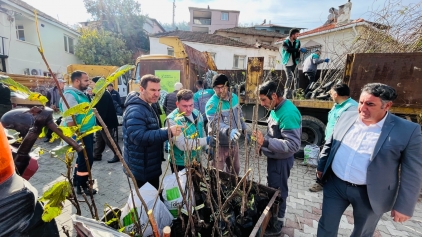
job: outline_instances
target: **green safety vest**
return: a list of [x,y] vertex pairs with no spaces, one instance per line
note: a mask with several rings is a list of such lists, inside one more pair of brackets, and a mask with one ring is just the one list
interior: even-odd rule
[[[88,98],[84,93],[70,89],[63,91],[63,95],[69,93],[73,95],[78,103],[79,104],[86,102],[90,102]],[[82,126],[80,130],[81,132],[85,132],[91,128],[96,125],[96,120],[95,116],[92,116],[88,122]],[[76,117],[76,121],[78,125],[82,123],[82,120],[86,117],[84,116],[88,116],[93,113],[92,109],[86,114],[79,114],[74,117]],[[63,102],[61,98],[60,102],[59,107],[60,105],[60,109],[63,113]],[[64,126],[67,126],[66,122]]]
[[[177,125],[186,125],[186,127],[182,128],[182,132],[186,138],[191,139],[202,138],[204,137],[203,130],[203,125],[204,127],[202,116],[200,116],[200,112],[196,109],[193,110],[192,114],[195,122],[191,122],[190,120],[183,116],[183,117],[179,119],[175,119],[179,113],[178,109],[173,110],[166,118],[173,120]],[[190,159],[191,161],[195,159],[196,161],[198,156],[200,156],[201,150],[194,149],[190,152],[187,152],[181,150],[175,145],[173,145],[173,150],[174,156],[176,163],[176,165],[181,166],[185,166],[185,159],[188,159],[189,157],[185,157],[190,154]],[[172,159],[169,153],[168,159],[171,161]],[[197,136],[193,135],[197,133]],[[193,145],[197,145],[194,142]]]

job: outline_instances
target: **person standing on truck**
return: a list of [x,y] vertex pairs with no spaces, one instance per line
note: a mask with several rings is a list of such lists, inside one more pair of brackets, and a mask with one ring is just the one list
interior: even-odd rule
[[[344,84],[335,84],[330,90],[330,95],[332,99],[335,103],[330,111],[328,115],[328,121],[326,126],[325,135],[325,141],[328,141],[333,131],[335,125],[338,120],[343,113],[347,111],[357,111],[358,103],[350,97],[350,90],[347,85],[343,83]],[[315,184],[308,189],[312,192],[317,192],[322,190],[323,188],[319,182],[319,179]]]
[[120,96],[119,92],[115,91],[112,83],[109,83],[107,87],[108,92],[110,93],[112,98],[115,103],[114,104],[115,109],[118,115],[122,116],[122,111],[121,107],[122,105]]
[[177,99],[176,96],[179,90],[181,90],[183,87],[182,83],[178,82],[177,81],[174,85],[174,90],[173,92],[166,95],[164,100],[163,107],[167,117],[174,109],[176,109],[176,103]]
[[300,57],[300,52],[305,53],[306,49],[301,47],[300,41],[298,39],[300,31],[294,28],[290,30],[289,34],[289,38],[284,41],[282,45],[282,64],[285,65],[285,70],[287,75],[287,79],[285,84],[285,88],[284,97],[287,99],[292,99],[292,93],[291,95],[292,82],[294,90],[296,90],[299,88],[298,76],[295,74]]
[[[97,110],[100,116],[103,120],[113,139],[120,153],[122,154],[120,147],[118,143],[117,135],[118,129],[118,122],[117,115],[115,109],[113,105],[113,99],[107,89],[103,95],[95,106],[94,106]],[[96,131],[95,136],[96,140],[94,150],[94,161],[102,161],[102,154],[105,149],[106,144],[109,148],[114,153],[114,157],[107,162],[110,163],[115,163],[120,161],[113,147],[104,130]],[[93,86],[95,89],[95,83],[102,77],[99,76],[92,78]],[[101,126],[98,120],[96,125]]]
[[207,127],[208,121],[205,114],[205,106],[208,101],[215,93],[213,89],[204,89],[204,85],[203,81],[198,80],[196,83],[197,92],[194,95],[194,107],[200,112],[204,119],[204,127],[206,131],[208,130]]
[[[59,87],[61,91],[62,90],[63,90],[65,85],[65,81],[61,79],[58,79],[59,88],[56,86],[47,91],[47,96],[46,96],[48,100],[46,104],[46,106],[51,108],[52,109],[56,112],[59,112],[59,104],[61,97],[60,98]],[[47,128],[46,139],[44,142],[49,142],[52,136],[53,131]],[[55,121],[59,126],[61,123],[62,117],[60,117]]]
[[[75,71],[71,73],[71,86],[65,88],[63,94],[70,108],[82,103],[91,101],[83,91],[87,90],[90,83],[91,83],[86,72],[80,71]],[[75,169],[76,176],[74,177],[74,181],[77,187],[77,193],[80,194],[83,192],[88,195],[90,194],[88,183],[89,175],[83,151],[80,151],[76,160],[77,167]],[[77,124],[76,125],[70,116],[65,118],[65,123],[68,127],[75,126],[78,124],[82,124],[82,120],[86,117],[91,117],[80,129],[81,133],[88,131],[91,128],[96,125],[96,121],[95,116],[92,116],[94,111],[90,110],[87,114],[79,114],[75,115]],[[93,133],[82,138],[88,158],[90,168],[92,171],[93,159]],[[61,98],[60,101],[59,106],[62,113],[69,109]],[[96,189],[92,189],[93,194],[97,193]]]
[[12,110],[11,93],[11,92],[8,86],[2,83],[0,83],[0,118],[7,112],[11,110]]
[[212,138],[211,145],[211,149],[215,149],[217,143],[216,139],[218,134],[219,143],[218,152],[213,160],[213,166],[220,170],[224,170],[224,164],[226,164],[226,172],[238,175],[240,170],[239,147],[237,142],[242,132],[249,141],[250,137],[247,134],[245,121],[242,112],[237,95],[233,93],[229,94],[229,81],[227,76],[223,74],[216,74],[212,80],[212,85],[215,93],[208,101],[206,105],[206,115],[208,119],[208,129],[209,133]]
[[333,237],[338,236],[338,230],[341,217],[350,204],[353,208],[354,228],[351,236],[372,236],[381,217],[385,213],[391,210],[391,216],[395,222],[403,223],[412,217],[420,193],[422,181],[422,138],[420,125],[394,115],[389,112],[397,95],[396,90],[388,85],[377,83],[371,83],[364,85],[359,100],[358,111],[345,112],[336,123],[332,134],[325,144],[321,152],[316,173],[318,178],[324,183],[323,193],[322,214],[318,224],[317,237]]
[[[172,127],[173,125],[186,126],[182,131],[181,135],[173,138],[173,150],[175,163],[174,163],[170,153],[168,157],[172,172],[174,172],[173,164],[177,165],[176,166],[177,171],[181,171],[186,167],[185,163],[186,159],[190,158],[190,162],[194,160],[200,162],[201,148],[209,144],[210,138],[205,135],[204,124],[203,118],[199,110],[195,109],[193,99],[194,95],[191,90],[183,89],[177,93],[177,100],[176,102],[177,108],[166,117]],[[191,152],[184,152],[189,151]]]
[[159,178],[162,173],[161,166],[161,154],[163,151],[163,143],[168,140],[169,134],[172,137],[180,135],[183,127],[178,125],[162,128],[159,127],[159,119],[150,105],[157,102],[160,96],[160,78],[150,74],[146,74],[140,80],[140,92],[131,92],[128,96],[125,105],[126,109],[123,116],[123,123],[124,159],[134,176],[139,188],[148,182],[158,190],[159,186]]
[[321,55],[321,51],[320,50],[316,50],[315,52],[310,55],[304,60],[303,67],[303,72],[309,81],[309,83],[307,87],[304,92],[305,96],[306,96],[315,81],[316,74],[318,65],[324,62],[328,63],[329,62],[329,58],[323,59],[319,59]]
[[252,132],[255,138],[258,146],[259,152],[267,156],[267,170],[268,186],[280,190],[280,195],[283,201],[279,207],[278,215],[272,218],[265,232],[265,236],[280,236],[282,227],[283,227],[286,208],[286,203],[288,195],[288,179],[290,175],[290,171],[294,163],[294,154],[300,149],[301,143],[301,114],[295,105],[289,100],[283,98],[282,90],[276,82],[272,81],[268,81],[259,86],[259,97],[261,106],[265,107],[270,113],[267,120],[267,134],[264,136],[259,130]]

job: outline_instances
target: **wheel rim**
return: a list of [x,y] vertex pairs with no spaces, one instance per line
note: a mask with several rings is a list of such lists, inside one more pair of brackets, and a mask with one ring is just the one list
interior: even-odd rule
[[313,129],[309,127],[302,127],[301,142],[301,146],[303,147],[307,145],[313,144],[317,144],[318,140],[318,136],[316,131]]

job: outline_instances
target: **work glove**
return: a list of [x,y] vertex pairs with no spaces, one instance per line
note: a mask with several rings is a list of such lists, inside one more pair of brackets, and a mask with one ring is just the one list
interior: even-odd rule
[[238,129],[232,129],[230,133],[230,140],[234,142],[235,142],[239,139],[240,135],[240,131],[239,133]]
[[308,51],[304,48],[300,48],[300,52],[305,53]]
[[324,61],[324,62],[329,63],[329,58],[326,58]]

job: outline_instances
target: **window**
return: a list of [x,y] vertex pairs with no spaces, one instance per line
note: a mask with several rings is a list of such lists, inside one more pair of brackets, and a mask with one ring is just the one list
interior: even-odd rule
[[228,21],[229,19],[229,13],[227,12],[222,12],[221,15],[221,20],[224,21]]
[[172,48],[167,48],[167,54],[171,56],[174,56],[174,49]]
[[268,64],[270,68],[275,68],[276,61],[276,57],[274,56],[269,56],[269,64]]
[[24,28],[24,26],[22,25],[17,25],[16,28],[16,36],[18,40],[25,41]]
[[238,69],[245,69],[245,60],[246,56],[236,55],[234,55],[233,68]]
[[65,35],[64,38],[64,43],[65,51],[69,53],[74,54],[74,39],[70,37]]

